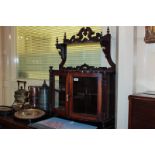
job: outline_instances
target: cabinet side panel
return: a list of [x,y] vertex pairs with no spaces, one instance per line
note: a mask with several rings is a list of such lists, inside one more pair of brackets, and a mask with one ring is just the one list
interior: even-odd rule
[[129,129],[155,129],[155,99],[143,98],[132,97],[130,98],[129,96]]

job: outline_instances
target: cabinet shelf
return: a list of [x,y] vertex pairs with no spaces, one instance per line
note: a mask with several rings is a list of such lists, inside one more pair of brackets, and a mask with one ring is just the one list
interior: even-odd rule
[[81,92],[77,92],[77,94],[73,94],[78,96],[91,95],[97,95],[97,93],[91,93]]
[[91,97],[92,96],[97,96],[97,94],[77,94],[79,95],[74,94],[73,97],[76,98],[81,98],[89,96]]
[[67,90],[63,89],[54,89],[55,92],[65,92]]

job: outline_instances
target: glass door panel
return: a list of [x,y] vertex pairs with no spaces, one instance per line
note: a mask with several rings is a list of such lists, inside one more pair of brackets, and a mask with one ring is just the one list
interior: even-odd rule
[[73,77],[73,105],[72,109],[74,113],[83,114],[87,114],[96,115],[97,113],[97,99],[98,81],[97,77]]
[[54,91],[55,95],[53,96],[55,96],[54,103],[55,103],[54,107],[56,108],[65,109],[66,94],[66,76],[62,76],[56,75],[55,78],[55,86]]

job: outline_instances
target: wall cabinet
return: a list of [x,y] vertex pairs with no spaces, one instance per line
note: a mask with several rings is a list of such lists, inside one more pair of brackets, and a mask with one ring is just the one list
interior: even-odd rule
[[[50,83],[51,105],[52,105],[51,110],[55,115],[65,117],[71,119],[82,121],[91,122],[101,122],[103,126],[109,123],[114,127],[115,117],[115,65],[112,60],[110,54],[110,39],[111,37],[108,29],[107,35],[103,36],[99,33],[98,36],[92,37],[92,30],[88,27],[80,30],[78,36],[81,34],[90,34],[88,40],[83,40],[81,35],[78,40],[73,37],[69,40],[64,35],[64,43],[58,43],[57,39],[56,45],[62,60],[59,66],[59,70],[54,70],[53,67],[50,67]],[[64,67],[67,57],[67,44],[81,43],[79,44],[92,42],[99,41],[103,50],[105,54],[106,58],[111,66],[109,68],[105,67],[98,67],[90,66],[87,64],[82,64],[81,66],[71,67]]]
[[[64,116],[70,118],[78,120],[87,121],[103,122],[109,119],[110,120],[114,119],[114,73],[110,73],[105,76],[103,73],[88,73],[83,72],[69,71],[51,70],[50,73],[51,81],[51,85],[54,87],[51,87],[52,101],[52,111],[60,116]],[[110,85],[113,85],[113,87],[110,87]]]

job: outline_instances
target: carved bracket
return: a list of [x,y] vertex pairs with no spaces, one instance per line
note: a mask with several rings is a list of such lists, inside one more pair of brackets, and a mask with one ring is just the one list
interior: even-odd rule
[[112,68],[115,68],[115,63],[112,61],[110,49],[111,41],[111,36],[108,32],[107,35],[101,37],[100,42],[101,48],[102,46],[102,51],[103,51],[107,60],[109,64]]
[[62,60],[60,64],[59,63],[59,68],[62,68],[66,61],[67,57],[67,48],[66,44],[62,43],[58,43],[58,37],[56,43],[56,48],[58,49],[59,55],[60,55]]

